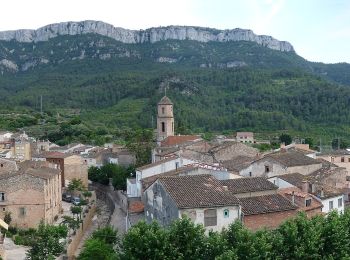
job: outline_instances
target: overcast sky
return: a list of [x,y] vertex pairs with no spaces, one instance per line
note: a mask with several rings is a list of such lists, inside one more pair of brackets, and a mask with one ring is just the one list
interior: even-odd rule
[[1,0],[0,31],[19,29],[35,29],[48,24],[67,21],[98,20],[112,24],[117,27],[122,27],[130,29],[143,29],[151,27],[173,25],[192,25],[225,29],[241,28],[251,29],[258,34],[272,35],[276,39],[290,41],[298,54],[309,60],[329,63],[344,62],[350,62],[350,0],[216,0],[90,0]]

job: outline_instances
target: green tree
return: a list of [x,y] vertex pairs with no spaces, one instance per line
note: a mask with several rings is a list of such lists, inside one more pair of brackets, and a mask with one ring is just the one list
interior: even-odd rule
[[279,138],[280,142],[286,144],[284,145],[288,145],[292,143],[292,137],[288,134],[282,133],[284,134],[281,134]]
[[83,184],[81,179],[79,179],[73,178],[70,182],[67,188],[69,192],[76,193],[78,191],[82,191],[86,190],[85,186]]
[[199,259],[203,258],[205,251],[204,251],[206,239],[205,230],[202,225],[198,225],[193,223],[188,217],[185,216],[181,219],[177,220],[172,223],[169,229],[169,241],[171,241],[172,252],[173,252],[178,256],[175,258],[186,259]]
[[119,241],[118,232],[111,226],[106,226],[106,227],[98,229],[93,232],[91,236],[92,239],[99,239],[106,243],[112,246],[116,245]]
[[151,162],[151,151],[155,144],[154,143],[154,134],[152,129],[139,129],[134,131],[126,133],[125,139],[126,141],[126,146],[136,157],[136,166],[139,166],[147,164]]
[[166,229],[160,227],[157,222],[153,222],[148,225],[143,220],[134,226],[127,232],[123,238],[122,243],[122,253],[123,259],[175,259],[168,256],[173,254],[171,250],[170,251],[169,244],[168,233]]
[[6,211],[4,215],[4,220],[9,226],[11,222],[12,221],[11,212]]
[[41,260],[54,259],[62,253],[64,248],[64,243],[59,241],[62,238],[66,238],[68,231],[67,227],[63,225],[59,226],[50,225],[46,224],[42,221],[39,225],[36,234],[36,240],[31,249],[27,253],[27,259],[37,260]]
[[94,238],[87,239],[82,250],[78,258],[80,260],[91,260],[95,259],[102,260],[114,260],[119,259],[118,255],[110,244],[106,243],[102,240]]

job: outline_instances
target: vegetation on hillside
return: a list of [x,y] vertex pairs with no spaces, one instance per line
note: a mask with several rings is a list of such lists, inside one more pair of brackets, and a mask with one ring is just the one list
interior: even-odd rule
[[[39,137],[47,138],[60,144],[77,141],[98,144],[108,141],[119,135],[114,132],[140,128],[154,128],[156,120],[156,105],[167,88],[167,94],[175,104],[174,108],[177,133],[196,133],[246,130],[279,133],[283,130],[293,131],[297,134],[308,132],[314,137],[325,136],[331,139],[338,136],[350,139],[349,130],[350,117],[349,106],[350,87],[336,84],[336,82],[350,85],[348,78],[348,64],[327,65],[318,63],[310,63],[292,52],[281,52],[269,49],[251,42],[203,43],[192,41],[165,41],[152,44],[131,45],[117,42],[112,39],[95,35],[57,37],[46,42],[31,43],[1,42],[0,53],[20,65],[23,70],[15,73],[7,72],[0,76],[0,128],[7,129],[23,128]],[[167,57],[177,61],[173,63],[158,63],[158,57]],[[43,99],[43,114],[39,114],[41,95]]]

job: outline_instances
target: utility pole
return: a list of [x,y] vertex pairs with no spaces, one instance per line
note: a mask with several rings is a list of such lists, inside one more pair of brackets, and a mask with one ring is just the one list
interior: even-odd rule
[[41,117],[43,115],[42,106],[42,94],[40,97],[40,109]]

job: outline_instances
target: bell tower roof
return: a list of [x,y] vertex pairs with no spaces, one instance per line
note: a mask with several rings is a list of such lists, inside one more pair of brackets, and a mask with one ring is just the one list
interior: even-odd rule
[[172,101],[166,96],[164,96],[158,103],[158,105],[173,105]]

